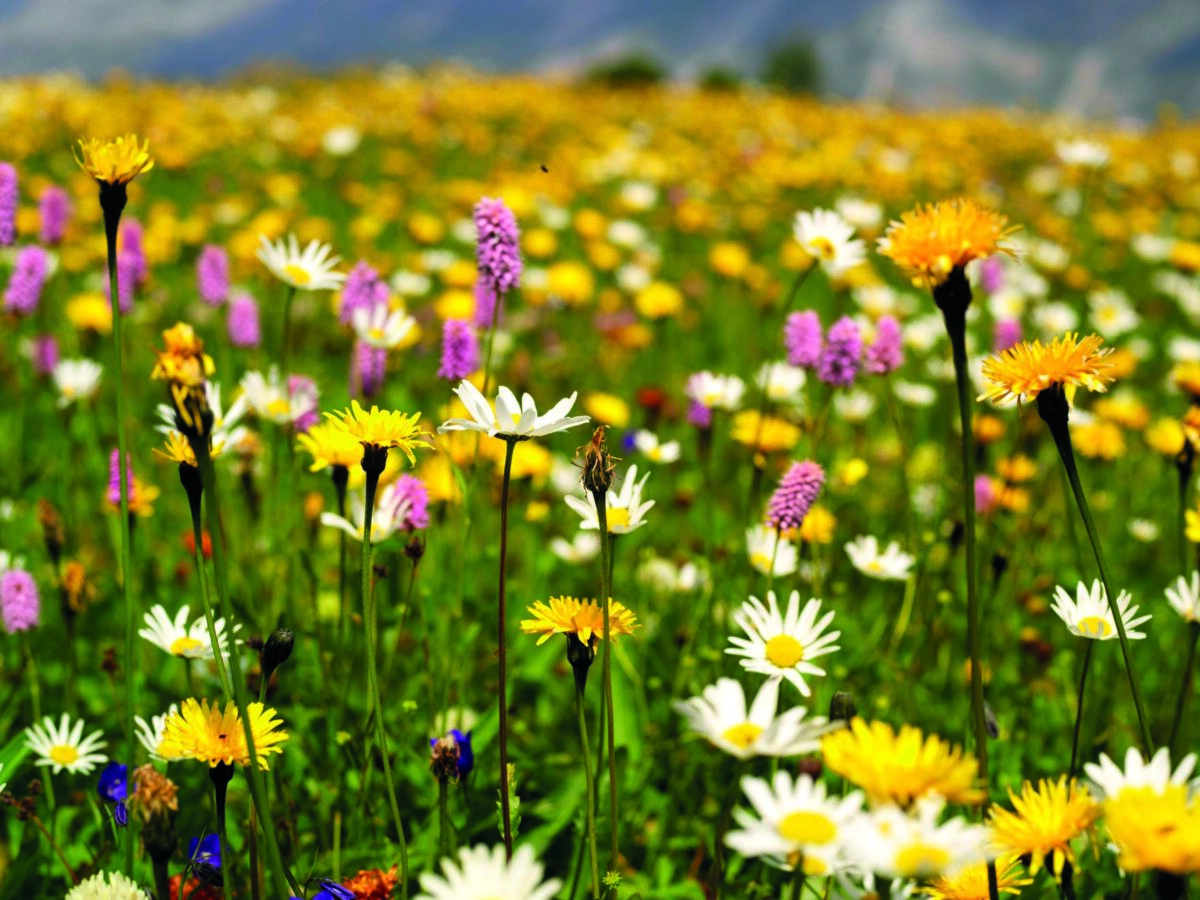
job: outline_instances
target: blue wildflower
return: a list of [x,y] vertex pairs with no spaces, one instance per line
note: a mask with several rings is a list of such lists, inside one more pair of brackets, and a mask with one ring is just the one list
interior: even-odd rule
[[[457,774],[460,780],[466,777],[473,770],[474,760],[470,732],[464,733],[458,729],[451,729],[447,737],[452,738],[458,749]],[[431,749],[436,747],[438,739],[434,738],[430,740]]]
[[190,867],[200,881],[215,887],[223,887],[223,882],[221,849],[219,836],[215,834],[211,834],[198,838],[191,838],[188,854]]
[[356,895],[353,891],[341,884],[328,879],[318,879],[318,885],[323,889],[312,897],[312,900],[355,900]]
[[102,799],[114,804],[114,817],[119,826],[127,825],[128,814],[125,802],[127,798],[127,769],[126,765],[111,761],[102,772],[99,778],[97,788]]

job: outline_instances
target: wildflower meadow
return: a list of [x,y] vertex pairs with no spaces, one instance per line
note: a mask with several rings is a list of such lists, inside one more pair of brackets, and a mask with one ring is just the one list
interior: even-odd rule
[[284,74],[210,85],[24,77],[0,85],[0,626],[0,897],[327,900],[696,900],[790,898],[1200,897],[1200,791],[1195,683],[1200,620],[1200,509],[1193,479],[1200,422],[1200,127],[1169,112],[1140,127],[991,109],[913,112],[744,89],[622,88],[443,69]]

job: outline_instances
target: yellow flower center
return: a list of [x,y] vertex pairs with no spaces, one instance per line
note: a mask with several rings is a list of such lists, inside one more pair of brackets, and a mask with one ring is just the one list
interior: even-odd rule
[[194,650],[203,646],[202,642],[194,638],[188,636],[184,636],[177,639],[170,645],[169,652],[177,656],[183,656],[188,654],[188,652]]
[[755,743],[763,731],[762,727],[750,722],[745,722],[731,727],[724,732],[722,736],[728,742],[743,749],[747,749]]
[[828,238],[822,237],[816,237],[810,241],[809,246],[810,250],[817,256],[825,261],[832,261],[836,254],[835,248],[833,244]]
[[55,763],[64,766],[68,766],[74,763],[79,759],[80,755],[78,751],[74,746],[66,745],[56,745],[51,748],[48,754],[49,758]]
[[1106,618],[1099,616],[1090,616],[1080,619],[1076,624],[1078,629],[1083,635],[1094,638],[1104,638],[1109,636],[1114,630],[1113,626],[1108,622]]
[[833,822],[822,813],[810,811],[797,811],[789,814],[780,821],[778,828],[779,834],[787,840],[800,844],[827,844],[836,837],[837,829]]
[[267,405],[267,411],[269,415],[276,416],[282,416],[287,415],[290,411],[290,404],[288,400],[282,399],[276,399],[271,401]]
[[761,552],[751,554],[750,560],[752,565],[757,569],[764,572],[769,571],[772,567],[772,561],[770,556]]
[[950,861],[950,856],[943,848],[926,844],[916,843],[906,847],[898,853],[895,860],[896,866],[900,873],[906,877],[928,877],[939,873],[945,869]]
[[869,571],[877,573],[882,571],[882,565],[879,560],[873,559],[867,563],[866,567]]
[[662,457],[662,451],[660,447],[656,446],[647,451],[647,456],[654,461],[661,461]]
[[800,642],[790,635],[782,634],[774,637],[767,641],[765,649],[767,661],[780,668],[792,668],[804,658],[804,647]]
[[376,341],[382,341],[384,337],[384,332],[383,328],[377,327],[370,328],[368,333],[371,340]]
[[613,532],[619,528],[628,528],[630,521],[629,510],[626,508],[615,507],[607,509],[606,514],[607,527],[609,532]]
[[308,285],[312,279],[311,273],[304,268],[293,263],[284,266],[284,273],[287,279],[291,281],[295,286],[302,287]]

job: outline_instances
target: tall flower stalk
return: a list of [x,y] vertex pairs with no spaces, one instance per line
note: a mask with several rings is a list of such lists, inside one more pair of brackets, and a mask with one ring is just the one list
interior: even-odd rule
[[[113,328],[113,371],[115,387],[120,481],[119,495],[122,584],[125,613],[125,756],[131,763],[136,749],[134,719],[137,702],[134,658],[136,619],[132,591],[132,538],[129,517],[129,481],[124,390],[122,313],[119,300],[117,265],[117,241],[120,219],[127,202],[127,185],[135,176],[154,168],[147,142],[140,145],[136,136],[132,134],[105,142],[96,139],[80,140],[77,163],[97,181],[105,231],[108,279]],[[124,873],[132,879],[134,839],[131,834],[124,843]]]
[[518,439],[506,435],[504,439],[506,445],[501,494],[500,547],[498,585],[498,644],[499,694],[498,699],[500,736],[501,803],[503,836],[507,860],[511,860],[513,846],[509,781],[507,712],[506,577],[509,490],[513,456]]
[[[998,253],[1012,253],[1003,241],[1012,232],[1005,217],[965,200],[955,200],[912,210],[891,224],[879,244],[879,253],[892,259],[912,280],[915,285],[930,289],[943,317],[952,352],[961,432],[961,458],[967,605],[967,640],[971,671],[971,711],[979,776],[985,786],[989,783],[986,722],[983,693],[974,490],[975,477],[972,410],[966,348],[966,314],[973,297],[964,271],[967,263]],[[988,892],[990,900],[998,900],[999,890],[994,862],[987,865]]]

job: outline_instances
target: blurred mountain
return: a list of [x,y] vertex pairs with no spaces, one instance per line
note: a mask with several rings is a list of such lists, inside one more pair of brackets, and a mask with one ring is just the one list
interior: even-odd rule
[[919,105],[979,103],[1026,104],[1097,114],[1149,117],[1162,100],[1177,103],[1186,113],[1200,111],[1200,0],[740,0],[594,0],[572,3],[559,0],[75,0],[0,0],[0,75],[70,68],[97,77],[117,65],[139,74],[178,78],[211,78],[269,59],[322,68],[357,62],[397,61],[417,65],[451,57],[488,70],[577,71],[596,59],[642,48],[659,56],[683,79],[718,63],[754,76],[771,44],[799,34],[814,40],[828,91],[839,96],[880,98]]

